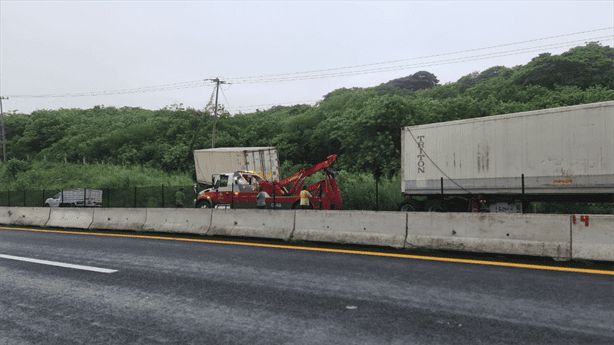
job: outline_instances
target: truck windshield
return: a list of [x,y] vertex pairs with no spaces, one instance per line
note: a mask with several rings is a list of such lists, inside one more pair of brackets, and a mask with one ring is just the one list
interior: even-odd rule
[[228,185],[228,176],[226,175],[222,175],[220,176],[219,185],[221,187],[227,187]]
[[251,184],[252,178],[251,180],[251,175],[247,174],[242,174],[240,179],[239,180],[239,184]]
[[240,184],[244,184],[257,185],[261,180],[262,182],[262,178],[255,174],[242,174],[240,180],[239,178],[239,182]]

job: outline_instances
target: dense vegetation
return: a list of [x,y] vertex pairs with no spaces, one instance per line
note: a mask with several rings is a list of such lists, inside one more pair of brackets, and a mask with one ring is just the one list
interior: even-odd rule
[[[371,88],[338,89],[326,95],[317,106],[297,105],[287,107],[277,106],[267,110],[232,116],[225,111],[217,120],[216,147],[276,146],[279,150],[283,177],[324,160],[331,154],[336,154],[341,158],[335,169],[344,171],[340,184],[366,184],[368,180],[397,181],[400,168],[400,128],[404,126],[472,118],[540,109],[614,100],[614,49],[590,43],[559,55],[541,54],[525,65],[512,67],[496,66],[481,72],[470,73],[456,82],[439,85],[436,76],[424,71]],[[181,105],[175,105],[154,111],[137,108],[119,108],[99,106],[89,109],[38,110],[30,114],[11,114],[5,117],[8,162],[0,167],[0,190],[50,187],[69,188],[87,184],[94,187],[190,183],[194,176],[193,149],[210,148],[213,122],[209,111],[185,108]]]

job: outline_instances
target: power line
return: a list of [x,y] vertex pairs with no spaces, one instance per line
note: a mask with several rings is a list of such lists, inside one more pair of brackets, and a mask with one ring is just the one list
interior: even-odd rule
[[[240,79],[263,78],[288,75],[306,74],[310,73],[323,72],[335,70],[356,68],[363,67],[394,63],[413,60],[429,58],[463,53],[481,50],[491,49],[501,47],[531,42],[575,35],[579,34],[613,29],[614,27],[612,27],[586,31],[567,34],[536,39],[517,42],[493,46],[454,52],[412,58],[395,60],[359,65],[343,67],[315,70],[302,72],[298,72],[277,74],[257,76],[233,78],[228,79]],[[610,35],[605,37],[611,37]]]
[[[427,58],[432,57],[457,54],[525,43],[592,32],[611,29],[614,27],[605,28],[542,38],[475,49],[461,51],[414,58],[360,65],[319,70],[248,77],[234,78],[236,84],[268,83],[328,78],[394,71],[413,68],[464,62],[531,52],[548,47],[553,48],[563,47],[569,44],[590,40],[605,38],[612,39],[612,35],[581,39],[572,41],[544,45],[474,56],[426,62],[412,65],[403,65],[332,73],[316,74],[308,75],[314,73],[379,65]],[[163,91],[201,87],[210,85],[209,80],[196,80],[191,81],[130,89],[124,89],[104,91],[96,91],[77,93],[31,95],[11,95],[15,98],[42,98],[98,96],[128,94]],[[278,78],[280,76],[288,76]]]
[[293,102],[275,103],[263,104],[249,105],[233,107],[233,109],[248,108],[260,107],[269,106],[275,106],[288,104],[295,105],[303,104],[308,103],[315,103],[319,101],[320,100],[307,100],[309,101]]
[[[411,65],[392,66],[363,70],[334,73],[320,74],[290,77],[265,79],[247,80],[242,82],[241,79],[234,79],[234,84],[244,84],[267,83],[276,82],[295,81],[313,79],[321,79],[325,78],[349,76],[364,74],[387,72],[420,67],[424,67],[472,61],[478,60],[519,54],[537,51],[548,47],[553,48],[565,47],[572,43],[582,42],[588,40],[585,38],[578,40],[539,46],[486,54],[459,58],[427,62]],[[605,38],[612,38],[612,36],[602,36],[598,37],[588,38],[590,40]]]
[[225,94],[223,87],[221,88],[224,99],[226,102],[226,106],[230,107],[229,102],[228,102],[226,97]]
[[124,89],[104,91],[94,91],[78,93],[51,94],[33,95],[13,95],[10,97],[19,98],[45,98],[68,97],[77,97],[92,96],[111,95],[128,94],[149,92],[173,90],[180,89],[201,87],[210,85],[211,84],[203,80],[197,81],[183,82],[147,87],[142,87],[131,89]]

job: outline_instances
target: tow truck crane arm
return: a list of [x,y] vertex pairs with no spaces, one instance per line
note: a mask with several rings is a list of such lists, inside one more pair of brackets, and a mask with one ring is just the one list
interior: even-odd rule
[[326,209],[342,209],[342,201],[338,185],[336,181],[336,172],[330,169],[331,165],[339,159],[336,155],[331,155],[326,160],[307,169],[302,170],[288,178],[276,183],[261,181],[260,185],[262,189],[269,194],[275,194],[279,196],[290,195],[297,195],[301,190],[306,178],[320,171],[325,170],[325,180],[319,182],[306,188],[309,192],[313,192],[314,198],[318,199],[322,203],[322,207]]
[[288,191],[289,194],[295,194],[300,191],[304,183],[306,177],[310,176],[322,170],[329,170],[328,168],[335,162],[338,160],[337,155],[332,155],[327,158],[327,160],[312,167],[307,169],[302,170],[288,178],[279,182],[278,185],[283,188],[285,188],[292,184],[292,187]]

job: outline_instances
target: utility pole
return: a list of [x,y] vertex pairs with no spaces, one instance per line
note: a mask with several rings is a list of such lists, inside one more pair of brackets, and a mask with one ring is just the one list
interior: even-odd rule
[[2,106],[2,101],[3,99],[7,99],[8,101],[8,97],[0,97],[0,125],[2,132],[3,153],[3,162],[6,162],[6,145],[5,130],[4,125],[2,119],[3,115]]
[[217,112],[218,99],[219,91],[219,85],[225,83],[224,81],[220,81],[219,78],[215,78],[217,79],[208,79],[215,82],[216,82],[217,86],[216,93],[215,105],[214,116],[213,133],[212,138],[212,148],[215,148],[215,132],[216,128]]

